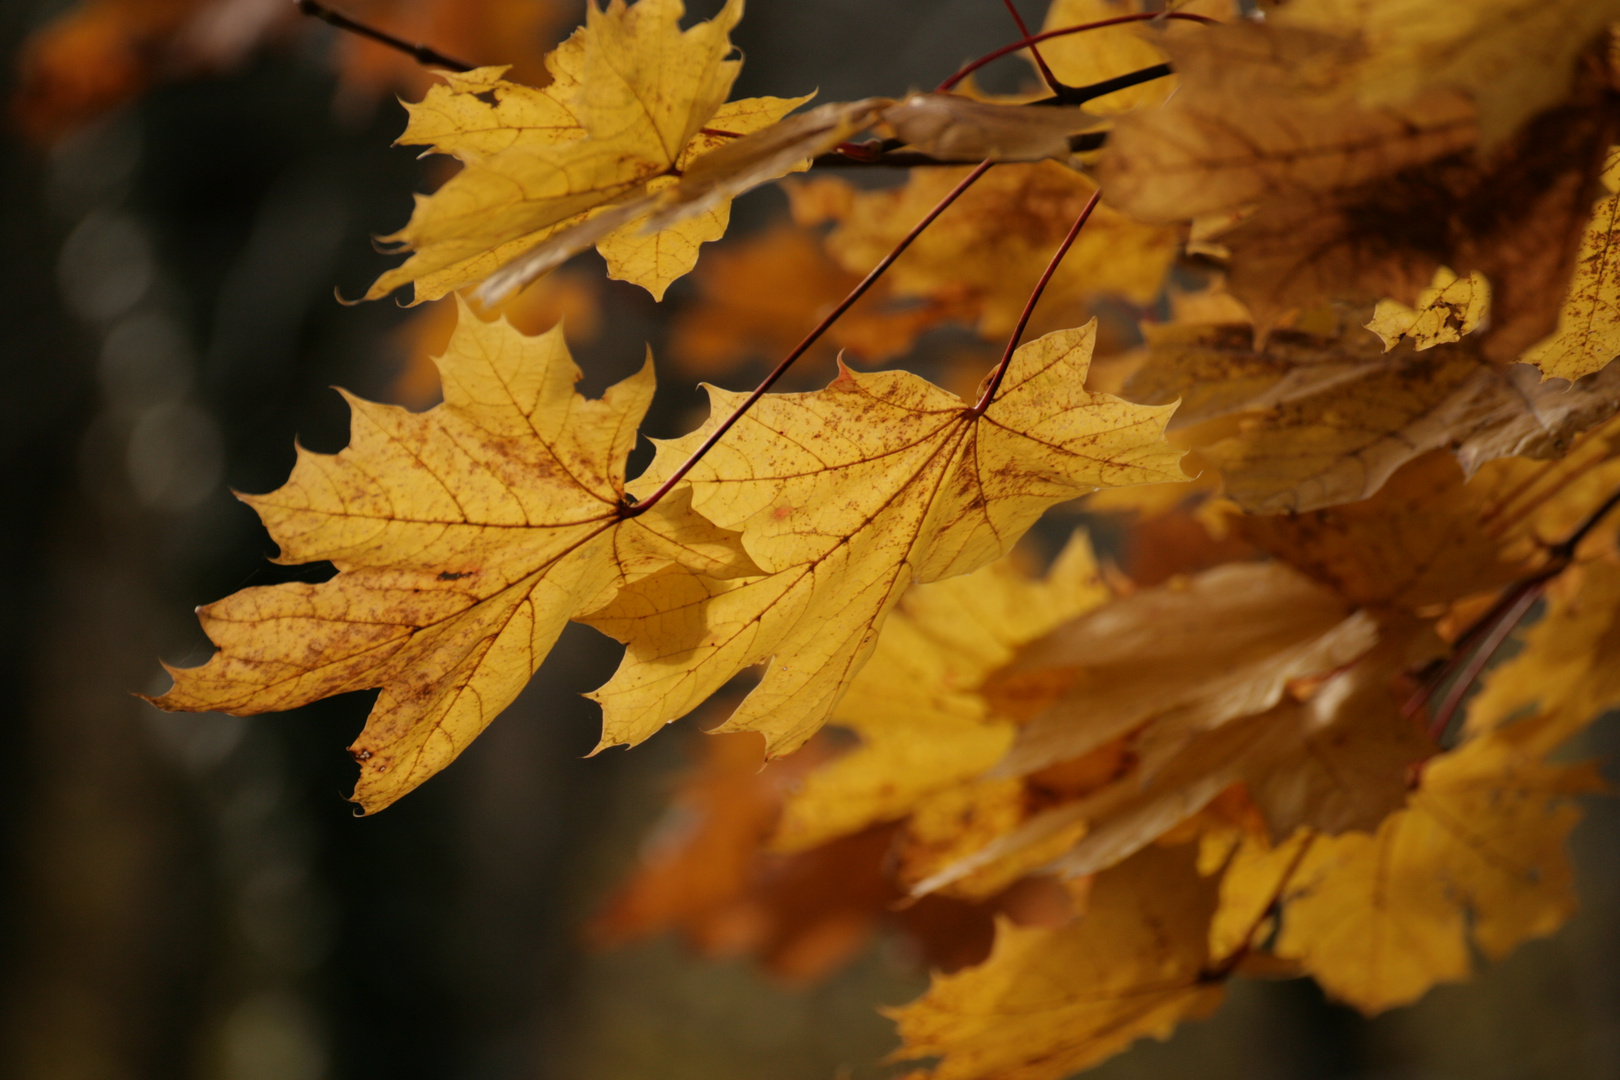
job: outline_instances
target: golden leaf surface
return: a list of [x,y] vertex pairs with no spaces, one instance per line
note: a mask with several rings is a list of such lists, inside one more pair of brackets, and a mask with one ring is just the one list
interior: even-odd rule
[[904,817],[927,795],[983,773],[999,759],[1013,740],[1014,725],[992,715],[977,689],[989,673],[1011,659],[1016,648],[1107,599],[1088,540],[1078,533],[1043,580],[1030,580],[1005,558],[967,575],[913,587],[903,595],[883,627],[870,661],[859,671],[830,720],[859,734],[860,746],[811,772],[787,800],[774,845],[781,850],[799,850],[880,822]]
[[[1620,354],[1620,193],[1612,193],[1595,204],[1583,236],[1574,271],[1559,315],[1557,329],[1550,337],[1531,348],[1521,359],[1540,368],[1545,376],[1574,380],[1604,368]],[[1616,178],[1611,166],[1603,178],[1612,192],[1616,191]]]
[[364,730],[350,749],[362,770],[353,798],[368,812],[382,809],[446,766],[516,697],[546,655],[568,619],[607,601],[618,587],[676,559],[718,576],[756,572],[731,534],[692,512],[684,491],[637,518],[622,517],[623,466],[653,393],[652,364],[591,402],[572,389],[579,376],[559,329],[525,338],[503,321],[483,324],[466,307],[440,365],[445,402],[423,414],[347,397],[353,413],[351,444],[334,456],[301,451],[289,483],[271,494],[248,497],[290,564],[330,560],[340,572],[330,581],[249,588],[199,610],[203,626],[220,650],[205,666],[172,670],[176,685],[155,702],[166,709],[250,714],[286,709],[350,690],[382,688]]
[[480,161],[514,146],[548,147],[573,142],[588,134],[573,104],[578,92],[584,37],[575,35],[547,56],[546,63],[551,82],[539,89],[505,79],[505,66],[481,67],[468,72],[439,72],[442,82],[431,87],[418,103],[404,103],[409,117],[405,130],[395,142],[400,145],[425,146],[435,153],[451,155],[464,162]]
[[[770,661],[767,673],[722,730],[762,730],[774,755],[792,750],[823,724],[871,654],[884,619],[908,586],[971,572],[1006,553],[1047,507],[1100,487],[1178,479],[1179,455],[1162,437],[1170,408],[1137,406],[1083,389],[1096,328],[1090,325],[1040,338],[1017,349],[999,394],[980,417],[962,400],[907,372],[856,373],[845,368],[824,391],[764,396],[687,475],[696,511],[724,529],[737,529],[765,576],[726,582],[677,567],[626,590],[588,621],[629,646],[615,678],[593,695],[605,709],[604,745],[640,742],[749,667]],[[689,436],[661,444],[651,469],[631,487],[641,494],[652,490],[733,411],[744,395],[710,388],[711,420]]]
[[[681,0],[612,1],[604,11],[588,4],[586,25],[547,59],[556,82],[538,92],[514,89],[487,68],[453,79],[414,110],[406,138],[454,153],[468,164],[431,196],[419,197],[409,223],[389,239],[414,252],[403,265],[382,275],[366,294],[370,300],[412,283],[418,302],[478,282],[590,212],[646,195],[649,183],[681,169],[728,137],[693,142],[705,125],[725,123],[734,135],[768,126],[800,101],[762,98],[722,105],[739,69],[728,35],[742,15],[742,0],[730,0],[714,19],[681,31]],[[686,231],[655,244],[642,237],[608,244],[616,270],[657,294],[694,259],[697,244],[723,231],[724,221],[713,215],[678,226]]]
[[1446,266],[1436,271],[1432,284],[1419,295],[1414,306],[1410,307],[1395,300],[1382,300],[1377,304],[1372,320],[1365,325],[1384,342],[1386,353],[1403,339],[1411,340],[1416,350],[1421,351],[1440,344],[1458,341],[1481,325],[1489,311],[1489,285],[1477,271],[1462,279]]
[[1437,6],[1418,0],[1293,0],[1273,16],[1278,23],[1342,35],[1356,40],[1361,54],[1347,85],[1364,104],[1376,106],[1409,102],[1434,86],[1465,89],[1479,104],[1482,139],[1489,148],[1511,135],[1529,118],[1562,100],[1571,91],[1579,55],[1620,16],[1618,0],[1476,0],[1466,4]]
[[924,997],[893,1012],[904,1044],[895,1056],[906,1059],[937,1056],[940,1062],[926,1075],[935,1080],[1056,1080],[1110,1057],[1144,1036],[1163,1038],[1183,1019],[1208,1015],[1220,1002],[1222,986],[1204,978],[1209,961],[1208,928],[1216,906],[1216,880],[1199,876],[1191,844],[1175,848],[1150,848],[1094,880],[1086,912],[1069,925],[1058,929],[1032,929],[1000,924],[991,957],[982,965],[949,976],[936,976]]
[[[998,165],[961,196],[949,212],[922,234],[889,273],[895,294],[937,300],[965,297],[980,307],[979,332],[990,337],[1004,336],[1012,329],[1034,283],[1096,187],[1087,178],[1054,162]],[[821,181],[793,190],[797,219],[809,223],[828,213],[838,222],[826,241],[829,252],[848,270],[863,274],[885,256],[915,223],[961,180],[967,170],[935,168],[914,171],[904,186],[888,190],[832,193],[848,186],[836,181]],[[1047,292],[1048,303],[1112,293],[1145,304],[1159,292],[1177,245],[1175,230],[1139,224],[1112,210],[1106,201],[1098,207],[1056,273]]]
[[1375,832],[1315,838],[1285,890],[1276,955],[1298,960],[1329,994],[1370,1014],[1415,1000],[1436,983],[1464,979],[1471,971],[1470,945],[1491,959],[1499,959],[1525,940],[1554,932],[1573,911],[1575,898],[1563,841],[1580,816],[1570,797],[1601,787],[1591,767],[1547,764],[1542,756],[1556,744],[1556,729],[1535,718],[1479,737],[1429,762],[1407,808],[1390,815]]

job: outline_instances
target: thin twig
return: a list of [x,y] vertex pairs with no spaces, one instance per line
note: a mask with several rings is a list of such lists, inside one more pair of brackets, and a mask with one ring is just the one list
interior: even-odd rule
[[1533,580],[1529,585],[1516,591],[1511,604],[1503,612],[1479,646],[1468,654],[1468,659],[1442,701],[1429,726],[1429,737],[1438,744],[1449,728],[1452,720],[1474,683],[1545,590],[1547,579]]
[[1455,679],[1429,724],[1431,736],[1437,740],[1444,734],[1466,694],[1491,660],[1542,594],[1547,584],[1568,569],[1580,544],[1620,503],[1619,488],[1585,518],[1564,540],[1548,548],[1548,562],[1541,569],[1511,585],[1491,607],[1458,636],[1447,659],[1407,702],[1402,711],[1413,717],[1425,702],[1450,680]]
[[[1044,82],[1056,94],[1061,95],[1066,88],[1065,84],[1058,80],[1037,47],[1031,44],[1030,51]],[[1026,38],[1031,37],[1031,32],[1016,7],[1013,0],[1003,0],[1019,31]]]
[[1181,12],[1163,13],[1140,13],[1124,15],[1035,34],[992,51],[965,65],[935,89],[939,92],[945,92],[953,88],[966,76],[993,61],[1043,41],[1058,37],[1127,23],[1160,19],[1171,19],[1191,21],[1212,25],[1219,24],[1219,20],[1196,14]]
[[295,5],[302,14],[315,18],[341,30],[364,37],[410,56],[423,66],[441,68],[461,72],[473,70],[476,66],[448,56],[425,44],[413,43],[366,24],[314,0],[294,0]]
[[1101,193],[1099,188],[1091,196],[1050,261],[1030,295],[1005,348],[1003,356],[991,375],[984,391],[971,411],[976,416],[982,415],[991,403],[1004,377],[1014,353],[1036,305],[1050,280],[1099,202]]
[[634,518],[650,509],[673,489],[743,416],[780,378],[878,279],[934,220],[995,164],[987,159],[965,177],[930,210],[837,306],[830,311],[771,372],[654,492],[645,499],[621,508],[621,517]]

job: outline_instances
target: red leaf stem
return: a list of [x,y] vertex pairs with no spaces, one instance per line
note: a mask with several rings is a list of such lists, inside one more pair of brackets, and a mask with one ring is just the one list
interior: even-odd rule
[[1050,261],[1034,288],[1009,339],[1001,359],[991,375],[988,384],[972,410],[975,416],[982,415],[994,398],[1035,307],[1050,280],[1099,202],[1101,193],[1099,188],[1091,196]]
[[621,517],[635,517],[649,509],[672,490],[705,455],[780,378],[882,275],[933,221],[995,164],[987,159],[978,165],[935,205],[857,285],[794,348],[704,441],[672,475],[644,500],[621,507]]
[[1159,19],[1177,19],[1213,25],[1220,21],[1205,16],[1181,12],[1163,13],[1140,13],[1117,16],[1089,23],[1042,32],[994,50],[965,65],[936,88],[936,92],[944,92],[952,89],[966,76],[997,59],[1049,39],[1126,23]]

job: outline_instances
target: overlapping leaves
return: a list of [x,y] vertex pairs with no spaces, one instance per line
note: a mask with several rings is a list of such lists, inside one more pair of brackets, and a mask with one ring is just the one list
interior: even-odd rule
[[[1156,313],[1173,259],[1209,287],[1169,309],[1219,311],[1221,320],[1148,326],[1143,349],[1111,365],[1123,398],[1087,390],[1097,323],[1053,332],[1015,350],[983,399],[957,397],[906,371],[840,372],[823,390],[755,397],[711,388],[709,422],[661,446],[647,474],[626,485],[623,466],[653,389],[650,367],[593,402],[579,397],[560,331],[532,339],[464,315],[444,361],[445,404],[419,415],[354,401],[355,439],[341,455],[303,455],[286,488],[251,499],[290,562],[332,560],[330,582],[246,590],[203,611],[219,655],[177,675],[164,707],[260,712],[355,688],[383,689],[360,741],[358,802],[377,809],[446,764],[519,690],[569,618],[626,642],[621,669],[601,690],[605,745],[640,742],[752,667],[763,674],[720,730],[762,733],[772,756],[797,748],[830,721],[859,740],[774,773],[734,767],[697,797],[707,823],[630,885],[607,921],[628,930],[677,925],[706,947],[738,905],[777,928],[745,942],[783,971],[805,920],[770,907],[812,867],[862,866],[863,893],[828,924],[861,927],[902,892],[1015,913],[1024,889],[1062,898],[1055,917],[1003,922],[988,960],[946,977],[898,1016],[906,1057],[933,1057],[942,1080],[1061,1077],[1215,1006],[1225,981],[1247,970],[1311,974],[1331,994],[1370,1012],[1404,1002],[1562,923],[1573,903],[1562,846],[1593,773],[1547,756],[1620,696],[1608,669],[1620,604],[1608,513],[1620,481],[1615,185],[1603,169],[1620,125],[1604,38],[1616,4],[1495,0],[1462,11],[1399,0],[1292,0],[1267,20],[1170,32],[1130,25],[1049,42],[1057,79],[1088,83],[1171,60],[1179,88],[1131,86],[1094,112],[937,93],[835,104],[788,117],[802,99],[725,100],[737,70],[727,37],[743,5],[682,31],[679,0],[614,1],[548,59],[553,82],[533,90],[490,68],[451,76],[415,107],[405,138],[465,164],[395,237],[414,252],[371,295],[413,282],[419,299],[474,285],[501,294],[593,243],[614,273],[661,293],[724,228],[729,199],[876,125],[894,141],[834,151],[858,163],[899,149],[933,163],[1019,158],[988,173],[930,169],[887,191],[817,179],[792,191],[800,232],[774,232],[736,263],[761,281],[856,274],[915,238],[890,280],[919,306],[866,328],[891,353],[946,317],[998,336],[1028,316],[1029,287],[1062,237],[1086,223],[1066,263],[1051,266],[1048,314],[1122,301]],[[1150,584],[1096,565],[1082,536],[1037,580],[1009,557],[1045,509],[1102,487],[1182,482],[1174,438],[1206,472],[1193,497],[1142,495],[1125,544],[1174,519]],[[1451,721],[1496,648],[1542,591],[1547,613],[1455,724]],[[714,336],[780,341],[776,306]],[[954,215],[916,239],[908,226],[979,175]],[[1102,18],[1113,6],[1062,0],[1048,20]],[[1069,135],[1108,127],[1100,156],[1070,156]]]

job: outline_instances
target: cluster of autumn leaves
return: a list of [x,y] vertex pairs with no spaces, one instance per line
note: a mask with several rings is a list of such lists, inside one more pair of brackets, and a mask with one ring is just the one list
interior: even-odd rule
[[[1055,0],[1046,27],[1103,26],[1040,45],[1055,85],[1014,98],[974,89],[796,109],[808,99],[726,99],[737,71],[734,0],[712,21],[681,29],[679,0],[595,6],[535,89],[488,68],[446,75],[418,104],[402,139],[462,164],[394,238],[410,255],[367,295],[411,285],[418,300],[464,290],[493,301],[593,245],[610,271],[660,297],[725,230],[730,198],[821,156],[916,165],[898,188],[819,177],[789,182],[794,218],[702,268],[690,339],[716,363],[757,347],[785,348],[855,275],[913,245],[832,337],[870,362],[948,321],[1014,337],[1048,260],[1082,222],[1042,301],[1059,328],[1013,349],[976,390],[961,397],[902,370],[851,370],[823,390],[751,394],[710,388],[711,418],[627,481],[625,464],[655,389],[652,362],[597,401],[580,396],[560,325],[536,337],[455,301],[459,320],[438,360],[444,402],[422,413],[350,398],[354,433],[335,456],[301,452],[285,487],[248,498],[291,563],[330,560],[339,573],[322,583],[251,588],[201,612],[218,652],[158,705],[239,713],[291,708],[342,691],[382,691],[352,752],[361,768],[355,802],[383,808],[447,765],[522,689],[569,619],[596,627],[627,645],[608,685],[602,745],[633,745],[747,673],[759,678],[716,730],[761,733],[774,760],[759,772],[757,738],[730,733],[680,799],[698,825],[656,851],[598,928],[609,938],[675,925],[712,950],[760,951],[782,971],[809,975],[846,954],[880,918],[899,922],[941,966],[958,968],[897,1014],[905,1057],[938,1059],[931,1076],[1058,1078],[1208,1011],[1234,975],[1311,975],[1333,996],[1371,1012],[1552,931],[1575,903],[1562,843],[1596,774],[1547,756],[1620,699],[1620,560],[1607,510],[1620,485],[1620,284],[1611,261],[1620,177],[1611,0],[1289,0],[1245,18],[1199,3],[1204,25],[1151,20],[1127,2]],[[1084,531],[1037,574],[1015,547],[1048,508],[1081,504],[1123,542],[1100,562]],[[1122,306],[1144,317],[1139,346],[1098,352],[1097,321],[1074,325],[1087,307]],[[1168,62],[1176,73],[1070,105],[1076,90]],[[762,278],[804,286],[749,306],[740,283]]]

